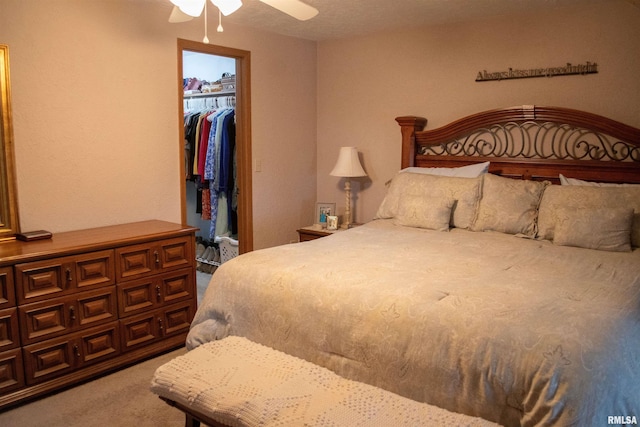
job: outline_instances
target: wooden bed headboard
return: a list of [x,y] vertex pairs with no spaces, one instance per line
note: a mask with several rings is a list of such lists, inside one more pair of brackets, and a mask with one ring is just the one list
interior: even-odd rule
[[568,177],[601,182],[613,182],[640,183],[640,129],[594,114],[565,108],[532,106],[522,106],[487,111],[468,116],[436,129],[423,130],[428,120],[420,117],[406,116],[395,118],[402,130],[402,168],[413,166],[426,167],[456,167],[480,162],[491,161],[489,172],[499,175],[522,179],[545,180],[558,183],[560,173]]

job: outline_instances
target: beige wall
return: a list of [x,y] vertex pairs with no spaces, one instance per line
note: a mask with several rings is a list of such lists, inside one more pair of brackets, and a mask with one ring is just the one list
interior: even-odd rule
[[[428,117],[430,129],[479,110],[525,104],[542,104],[584,109],[640,127],[640,9],[623,0],[613,0],[605,6],[587,7],[555,13],[393,32],[339,41],[309,42],[226,24],[222,36],[210,31],[211,43],[252,51],[252,114],[253,158],[262,162],[262,172],[253,172],[254,245],[257,249],[296,240],[295,229],[313,221],[314,201],[337,201],[339,213],[345,208],[341,180],[328,176],[341,145],[355,145],[360,149],[369,178],[353,186],[358,197],[355,212],[357,221],[371,220],[384,194],[384,184],[400,167],[400,133],[394,117],[413,114]],[[169,3],[140,0],[0,0],[0,42],[10,46],[14,126],[20,214],[23,230],[46,228],[53,232],[154,218],[180,221],[176,72],[176,38],[202,40],[203,24],[200,20],[185,24],[168,24]],[[595,60],[600,66],[598,75],[475,83],[477,71],[581,63]]]
[[[337,202],[339,214],[344,208],[343,181],[328,175],[335,162],[340,145],[356,145],[360,152],[370,180],[363,180],[356,204],[356,221],[367,221],[373,217],[384,195],[384,183],[396,173],[400,164],[400,129],[393,118],[403,115],[418,115],[428,118],[428,128],[438,127],[460,117],[483,110],[526,104],[552,105],[580,109],[607,116],[640,128],[640,9],[623,0],[613,0],[605,5],[566,10],[553,14],[542,13],[518,18],[499,18],[480,22],[394,32],[347,40],[320,42],[318,53],[318,200]],[[498,71],[563,65],[567,62],[577,63],[598,62],[599,74],[475,83],[475,78],[479,70]]]
[[[137,0],[0,0],[0,43],[9,45],[10,54],[13,118],[20,216],[23,230],[46,229],[54,232],[155,218],[180,222],[179,136],[176,38],[202,40],[203,20],[182,24],[169,24],[170,3]],[[265,33],[227,24],[222,35],[215,33],[216,20],[212,13],[209,37],[212,43],[251,51],[252,83],[253,156],[261,160],[263,170],[253,174],[254,246],[258,248],[288,242],[297,237],[295,229],[312,221],[316,187],[316,43]]]

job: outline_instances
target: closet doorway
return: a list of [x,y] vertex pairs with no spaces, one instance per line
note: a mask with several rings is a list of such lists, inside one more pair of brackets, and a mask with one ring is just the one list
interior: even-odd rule
[[[210,55],[218,57],[224,62],[228,59],[235,61],[235,131],[237,202],[237,236],[239,253],[243,253],[253,250],[252,190],[251,147],[250,62],[250,52],[236,49],[196,42],[182,39],[178,39],[177,50],[178,61],[179,121],[179,144],[181,191],[181,207],[182,223],[197,226],[199,224],[189,224],[191,220],[188,214],[189,205],[187,201],[187,185],[192,184],[185,180],[189,175],[187,155],[185,149],[184,121],[185,115],[185,106],[190,100],[185,101],[184,88],[184,80],[195,76],[183,75],[185,57],[189,57],[191,53]],[[224,96],[217,102],[225,103]]]

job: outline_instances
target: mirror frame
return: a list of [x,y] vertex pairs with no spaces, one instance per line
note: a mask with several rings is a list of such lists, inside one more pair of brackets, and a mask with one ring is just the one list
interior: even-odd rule
[[14,239],[16,234],[20,232],[19,224],[15,174],[13,140],[11,106],[9,68],[9,53],[8,46],[0,44],[0,145],[1,145],[0,156],[0,240]]

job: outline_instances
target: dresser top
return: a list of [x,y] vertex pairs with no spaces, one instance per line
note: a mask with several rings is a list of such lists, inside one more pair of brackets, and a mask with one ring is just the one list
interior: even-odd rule
[[58,233],[54,233],[51,239],[39,240],[25,242],[17,240],[6,241],[0,243],[0,266],[35,260],[52,256],[59,256],[77,253],[89,250],[100,250],[124,245],[185,235],[193,233],[196,229],[192,227],[158,220],[145,221]]

